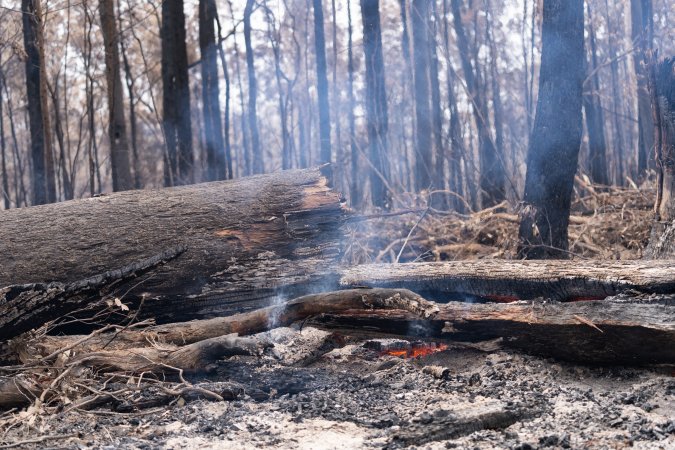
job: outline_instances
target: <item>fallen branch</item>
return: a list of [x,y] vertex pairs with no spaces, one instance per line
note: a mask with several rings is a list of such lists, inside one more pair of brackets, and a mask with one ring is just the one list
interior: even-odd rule
[[560,301],[598,299],[626,292],[653,294],[675,293],[675,273],[672,269],[674,261],[609,261],[587,260],[536,260],[524,261],[491,259],[487,260],[365,265],[344,269],[339,284],[346,288],[357,286],[410,289],[430,299],[441,301],[461,301],[477,297],[506,301],[546,298]]

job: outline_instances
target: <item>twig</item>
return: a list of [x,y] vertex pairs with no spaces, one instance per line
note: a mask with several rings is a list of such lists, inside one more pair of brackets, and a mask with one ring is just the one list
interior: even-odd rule
[[592,322],[589,320],[584,318],[577,315],[573,315],[574,320],[575,319],[581,323],[589,326],[593,328],[602,333],[604,333],[604,331],[602,330]]
[[37,438],[19,441],[9,444],[0,445],[0,449],[5,449],[19,447],[30,444],[36,444],[51,440],[66,439],[70,438],[77,437],[77,434],[64,434],[62,435],[52,435],[44,436]]
[[405,248],[409,239],[416,228],[426,215],[429,209],[427,207],[417,221],[410,230],[402,246],[397,255],[395,262],[396,264],[400,262],[399,261],[403,251]]

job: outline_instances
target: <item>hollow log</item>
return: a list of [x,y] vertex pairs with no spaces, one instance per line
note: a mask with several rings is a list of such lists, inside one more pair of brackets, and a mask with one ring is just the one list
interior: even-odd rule
[[[109,277],[94,287],[98,290],[107,287],[125,303],[142,304],[141,317],[153,317],[160,323],[226,315],[268,306],[272,300],[291,298],[320,290],[328,283],[325,277],[333,277],[342,238],[340,226],[346,214],[339,195],[328,187],[327,178],[319,168],[288,171],[233,180],[155,190],[131,191],[108,194],[93,198],[5,211],[0,216],[0,289],[0,318],[28,307],[30,302],[43,301],[40,315],[22,315],[23,327],[13,328],[11,322],[0,323],[3,339],[58,317],[74,307],[50,308],[63,300],[63,296],[40,297],[40,292],[79,284],[106,274],[117,273],[119,278]],[[128,278],[129,269],[160,254],[180,252],[164,264],[153,265],[142,273]],[[38,286],[36,295],[28,288],[33,284]]]
[[582,363],[642,365],[647,364],[675,364],[675,297],[665,296],[656,299],[641,301],[626,301],[612,300],[565,303],[550,301],[533,301],[529,302],[472,304],[457,302],[438,304],[439,312],[429,320],[421,320],[402,311],[374,310],[370,311],[358,310],[320,316],[311,321],[312,325],[335,330],[392,334],[445,339],[462,342],[479,342],[502,338],[503,345],[534,354]]
[[339,284],[345,288],[360,286],[409,289],[430,300],[441,301],[462,301],[482,299],[497,301],[510,301],[543,298],[564,301],[601,299],[622,293],[668,294],[675,293],[675,262],[666,260],[643,261],[557,260],[493,260],[486,260],[364,265],[343,269]]

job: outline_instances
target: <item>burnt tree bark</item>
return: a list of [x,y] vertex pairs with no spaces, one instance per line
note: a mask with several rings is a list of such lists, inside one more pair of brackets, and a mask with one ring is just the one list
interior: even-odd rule
[[117,30],[113,0],[100,0],[99,9],[105,54],[108,112],[108,132],[110,143],[110,150],[113,191],[122,191],[135,188],[131,172],[129,144],[126,131],[122,86],[119,63],[119,43],[120,37]]
[[657,197],[655,205],[655,215],[648,246],[645,252],[645,257],[655,259],[675,258],[675,56],[659,62],[654,61],[650,62],[650,80],[649,87],[651,95],[652,115],[654,120],[655,145],[657,161]]
[[568,242],[567,233],[572,190],[582,132],[582,101],[584,46],[583,38],[584,16],[582,0],[545,0],[543,8],[542,51],[538,101],[534,128],[529,142],[526,181],[519,233],[519,256],[531,259],[568,257]]
[[[158,322],[176,321],[225,315],[266,306],[274,299],[293,297],[314,291],[333,283],[341,238],[340,224],[345,214],[338,194],[329,189],[319,169],[306,169],[220,182],[152,191],[131,191],[40,207],[10,210],[0,215],[0,252],[4,259],[0,272],[0,287],[8,287],[0,304],[3,317],[22,306],[7,300],[8,296],[29,295],[31,290],[19,285],[59,283],[68,285],[115,270],[125,271],[156,255],[182,247],[186,250],[170,262],[154,269],[148,275],[129,281],[111,279],[101,285],[133,306],[143,301],[140,316],[154,316]],[[63,314],[55,309],[30,325],[38,326]],[[41,291],[53,293],[49,286]]]
[[315,55],[316,61],[317,83],[317,91],[319,111],[320,152],[320,163],[331,163],[331,130],[328,91],[327,70],[325,46],[324,20],[322,0],[313,0],[314,28]]
[[638,148],[638,175],[643,176],[648,168],[655,168],[654,141],[654,135],[653,130],[654,124],[650,104],[650,97],[648,89],[648,75],[646,65],[653,43],[653,15],[652,0],[631,0],[631,37],[638,47],[633,54],[633,62],[637,80],[639,137]]
[[162,21],[160,33],[161,41],[161,67],[163,86],[163,127],[167,148],[167,159],[164,170],[166,186],[189,184],[193,182],[193,172],[194,158],[192,148],[192,137],[189,82],[186,43],[185,18],[182,0],[162,2]]
[[429,34],[428,30],[430,10],[429,0],[415,0],[412,4],[411,10],[414,53],[414,98],[416,123],[415,130],[415,184],[418,191],[430,188],[432,180],[432,128],[429,93],[429,59],[430,55],[429,48]]
[[244,12],[244,34],[246,55],[248,82],[248,124],[251,140],[251,173],[258,174],[264,172],[264,166],[260,137],[257,120],[257,80],[255,70],[253,50],[251,39],[251,16],[255,0],[247,0]]
[[358,175],[358,148],[356,139],[355,120],[354,112],[356,105],[354,91],[354,74],[355,70],[354,66],[353,45],[353,30],[352,23],[351,2],[347,2],[348,28],[348,115],[349,129],[351,173],[350,188],[350,196],[351,204],[354,208],[360,206],[361,200]]
[[227,171],[220,111],[220,93],[217,60],[217,52],[215,28],[216,15],[217,13],[215,0],[199,0],[199,43],[201,55],[202,92],[204,127],[204,136],[207,160],[206,181],[223,180],[227,178]]
[[49,111],[47,100],[46,77],[44,55],[44,40],[42,30],[42,14],[40,0],[22,0],[22,11],[24,46],[26,54],[25,67],[28,104],[28,111],[31,141],[31,157],[33,165],[32,184],[34,205],[49,203],[56,201],[56,190],[49,116]]
[[363,43],[365,56],[366,74],[366,101],[367,125],[369,144],[369,156],[372,167],[369,166],[371,194],[371,199],[374,206],[385,208],[390,208],[391,194],[385,184],[389,178],[387,153],[388,149],[387,133],[388,129],[388,117],[384,66],[382,50],[382,42],[379,7],[379,0],[361,0],[361,6],[363,26]]

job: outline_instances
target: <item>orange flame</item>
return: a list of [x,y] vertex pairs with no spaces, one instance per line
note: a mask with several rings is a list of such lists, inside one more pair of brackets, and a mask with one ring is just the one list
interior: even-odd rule
[[381,353],[384,355],[406,358],[416,358],[429,355],[438,352],[445,350],[449,347],[445,344],[423,343],[413,345],[410,349],[387,350]]

